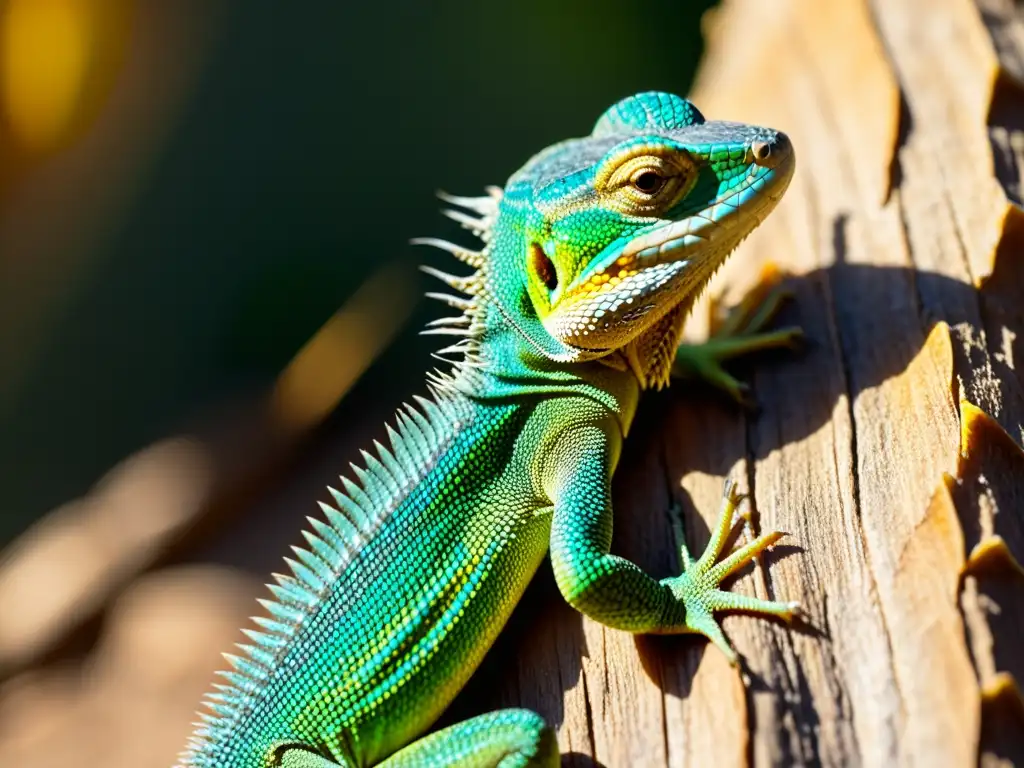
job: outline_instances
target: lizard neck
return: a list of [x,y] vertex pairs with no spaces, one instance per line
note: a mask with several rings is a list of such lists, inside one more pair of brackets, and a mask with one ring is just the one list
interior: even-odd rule
[[628,431],[636,411],[641,382],[630,368],[602,358],[576,361],[553,360],[541,352],[523,332],[521,327],[495,304],[491,302],[482,307],[483,329],[475,353],[475,365],[457,365],[449,385],[475,402],[506,402],[543,396],[584,396],[604,406],[618,421],[625,436]]

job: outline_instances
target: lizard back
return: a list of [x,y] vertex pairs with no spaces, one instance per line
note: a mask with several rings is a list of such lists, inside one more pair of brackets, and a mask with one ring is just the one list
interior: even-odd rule
[[262,601],[269,617],[253,617],[260,630],[245,630],[254,643],[243,647],[243,656],[228,656],[234,670],[221,673],[226,683],[206,698],[212,713],[203,713],[183,765],[241,768],[263,767],[272,752],[300,744],[343,759],[370,763],[401,745],[435,719],[462,686],[493,641],[546,551],[549,517],[535,514],[537,493],[513,470],[515,449],[531,410],[526,404],[483,405],[456,394],[438,392],[434,400],[422,399],[398,412],[389,449],[377,444],[377,456],[364,452],[365,468],[352,466],[359,483],[342,478],[344,491],[331,490],[336,505],[321,504],[325,519],[310,518],[311,530],[304,533],[309,549],[295,548],[297,560],[287,560],[294,576],[275,576],[272,600]]

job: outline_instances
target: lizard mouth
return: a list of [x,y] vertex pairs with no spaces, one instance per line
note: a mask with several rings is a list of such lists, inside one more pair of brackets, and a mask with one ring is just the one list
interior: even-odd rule
[[562,310],[548,317],[544,324],[554,336],[571,345],[588,349],[613,348],[649,327],[682,299],[700,290],[739,243],[768,216],[782,198],[795,171],[795,157],[790,142],[784,134],[778,132],[772,142],[753,147],[754,161],[743,181],[696,213],[658,226],[624,243],[576,285],[569,285]]

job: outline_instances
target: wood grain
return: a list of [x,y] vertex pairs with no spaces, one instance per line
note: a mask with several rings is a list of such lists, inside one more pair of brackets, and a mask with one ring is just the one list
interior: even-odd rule
[[793,536],[737,582],[738,591],[802,601],[807,625],[792,629],[743,616],[726,618],[725,629],[745,659],[741,672],[730,669],[715,650],[688,638],[635,639],[573,615],[553,591],[538,585],[456,711],[469,714],[500,703],[533,706],[554,721],[571,765],[1024,765],[1024,710],[1017,682],[1024,673],[1024,468],[1020,354],[1024,298],[1020,165],[1024,141],[1024,22],[1011,2],[896,0],[832,3],[780,0],[766,10],[757,0],[730,0],[707,18],[708,50],[692,97],[706,115],[773,125],[791,134],[799,169],[784,203],[734,257],[711,291],[734,302],[751,288],[760,265],[770,261],[789,274],[795,298],[779,322],[798,322],[809,332],[809,349],[799,359],[767,358],[747,372],[762,408],[757,416],[739,413],[707,392],[681,388],[651,397],[643,407],[616,480],[616,550],[661,576],[676,569],[667,508],[680,501],[691,547],[703,546],[727,475],[738,479],[752,495],[760,527],[785,529]]

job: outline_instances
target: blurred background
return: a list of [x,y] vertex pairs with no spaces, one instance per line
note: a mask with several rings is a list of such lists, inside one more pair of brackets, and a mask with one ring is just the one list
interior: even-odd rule
[[408,238],[429,234],[471,244],[473,239],[437,214],[436,189],[470,195],[502,182],[534,152],[557,140],[586,133],[606,106],[636,90],[687,91],[701,52],[700,21],[711,2],[586,0],[497,2],[278,3],[267,0],[0,0],[0,749],[0,765],[166,766],[183,743],[199,699],[266,579],[336,475],[375,437],[398,404],[422,387],[434,343],[415,332],[440,310],[419,297],[429,281],[414,269],[420,261],[449,266],[440,252],[415,252]]

